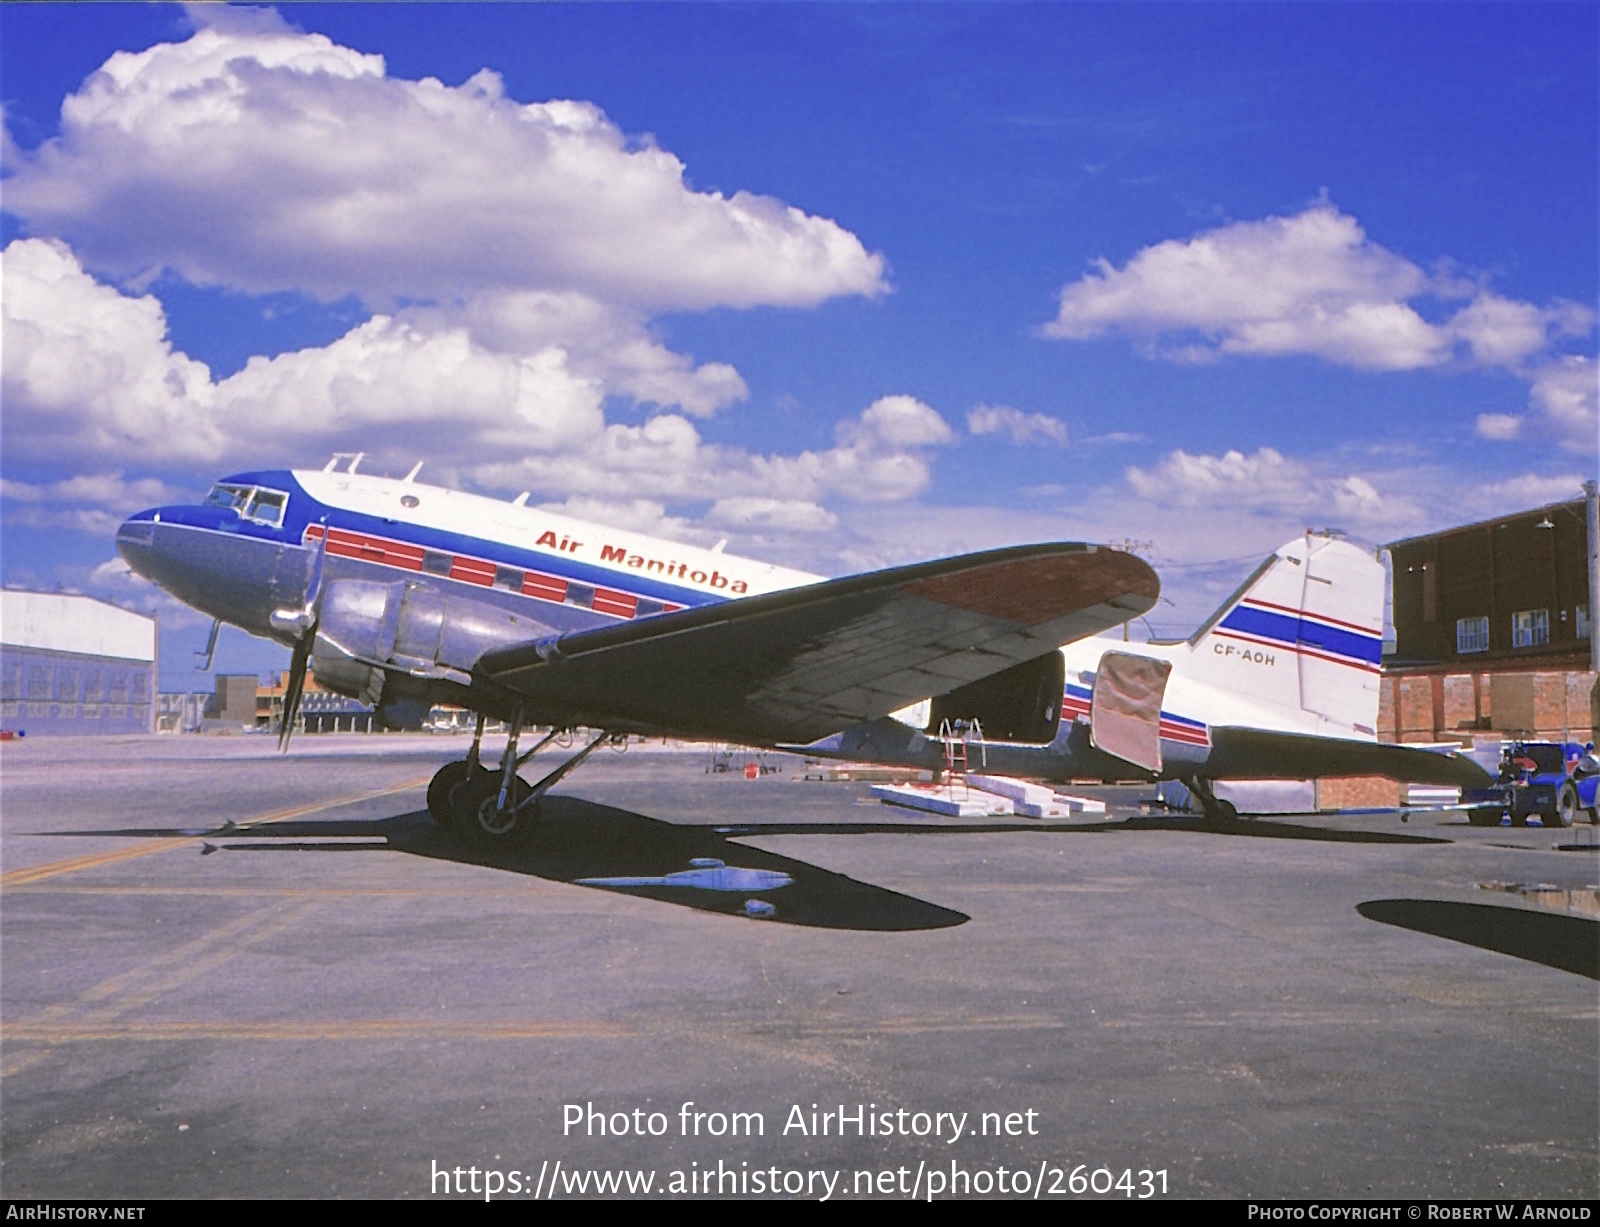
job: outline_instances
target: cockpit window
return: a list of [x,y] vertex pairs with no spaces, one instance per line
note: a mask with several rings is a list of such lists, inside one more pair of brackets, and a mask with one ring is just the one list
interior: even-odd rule
[[275,527],[281,524],[283,517],[287,496],[281,492],[259,489],[254,492],[244,516],[257,522]]
[[245,519],[276,528],[282,524],[288,496],[283,492],[224,483],[215,485],[205,499],[205,504],[235,510]]
[[205,499],[205,505],[236,509],[243,507],[248,501],[251,492],[250,488],[219,483],[215,485]]

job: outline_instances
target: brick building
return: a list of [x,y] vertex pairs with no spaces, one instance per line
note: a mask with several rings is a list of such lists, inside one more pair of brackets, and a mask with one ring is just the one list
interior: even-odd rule
[[1381,739],[1405,742],[1470,741],[1474,735],[1536,736],[1543,739],[1594,739],[1596,683],[1591,661],[1594,607],[1590,571],[1589,515],[1585,499],[1574,500],[1392,543],[1394,654],[1385,659],[1379,734]]

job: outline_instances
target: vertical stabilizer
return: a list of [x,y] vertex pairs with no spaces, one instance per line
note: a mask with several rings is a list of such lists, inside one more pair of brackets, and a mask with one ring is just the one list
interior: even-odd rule
[[1384,588],[1384,567],[1365,550],[1330,538],[1308,534],[1285,545],[1264,562],[1190,639],[1189,676],[1250,701],[1285,709],[1284,729],[1304,728],[1303,713],[1331,720],[1359,736],[1373,737],[1377,717]]

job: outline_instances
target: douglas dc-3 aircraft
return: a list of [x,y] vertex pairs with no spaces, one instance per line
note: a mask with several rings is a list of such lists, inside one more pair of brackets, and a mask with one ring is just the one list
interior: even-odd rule
[[[337,456],[321,471],[251,471],[220,480],[202,503],[147,509],[122,524],[116,544],[132,569],[216,620],[230,623],[293,648],[279,743],[287,746],[309,668],[322,687],[372,703],[389,727],[417,727],[433,703],[455,703],[479,714],[468,757],[442,767],[428,788],[429,811],[470,843],[492,847],[522,835],[537,821],[540,797],[603,744],[628,734],[669,735],[920,762],[937,753],[926,734],[942,728],[988,729],[990,765],[1009,753],[1032,775],[1149,779],[1177,774],[1214,807],[1208,782],[1232,774],[1305,776],[1305,763],[1333,763],[1331,774],[1382,773],[1413,780],[1457,782],[1462,768],[1441,755],[1375,744],[1377,610],[1352,614],[1323,596],[1346,582],[1346,567],[1318,575],[1319,560],[1347,561],[1354,547],[1309,538],[1294,559],[1306,582],[1228,605],[1188,647],[1209,666],[1168,712],[1161,696],[1175,654],[1075,646],[1152,608],[1160,590],[1154,571],[1130,553],[1076,542],[1018,546],[830,580],[691,546],[576,521],[547,511],[416,483],[359,473],[360,454]],[[530,787],[515,772],[561,732],[578,727],[598,730],[580,752]],[[510,736],[499,767],[479,765],[485,717],[506,720]],[[1253,672],[1295,677],[1294,701],[1256,681]],[[1231,698],[1228,728],[1207,725],[1205,701]],[[533,724],[552,732],[519,754],[519,734]],[[1333,669],[1360,673],[1358,704]],[[920,730],[904,722],[925,700],[928,717]],[[1213,638],[1227,633],[1232,649],[1208,658]],[[1347,721],[1355,706],[1366,713],[1366,729]]]
[[[293,648],[280,740],[288,742],[309,667],[323,687],[371,702],[391,727],[417,727],[434,702],[456,703],[480,714],[468,758],[443,767],[429,787],[429,811],[469,841],[488,846],[513,838],[536,821],[541,795],[606,741],[632,732],[768,745],[811,741],[1028,662],[1055,658],[1058,645],[1108,629],[1153,607],[1160,586],[1149,566],[1127,553],[1084,544],[1044,544],[991,551],[829,581],[709,550],[580,522],[525,505],[527,494],[508,503],[416,483],[372,476],[356,472],[360,455],[337,457],[321,471],[244,472],[217,483],[202,503],[141,511],[119,527],[117,547],[132,569],[211,617]],[[580,752],[530,788],[514,772],[561,730],[600,729]],[[485,714],[507,721],[510,739],[498,771],[479,768]],[[551,734],[519,755],[519,735],[529,725],[551,726]]]

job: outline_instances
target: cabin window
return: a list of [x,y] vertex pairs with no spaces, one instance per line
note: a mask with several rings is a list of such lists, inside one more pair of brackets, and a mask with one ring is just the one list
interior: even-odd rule
[[1456,633],[1458,654],[1468,654],[1488,651],[1490,647],[1489,638],[1490,630],[1488,617],[1458,619]]
[[662,601],[641,597],[636,602],[635,617],[646,617],[661,613],[665,607]]
[[524,572],[520,569],[501,566],[497,566],[495,574],[494,587],[521,594],[523,588]]
[[1549,626],[1548,611],[1544,609],[1516,612],[1512,616],[1512,648],[1522,648],[1543,645],[1549,643]]
[[422,562],[422,571],[429,574],[445,577],[449,577],[453,564],[453,554],[446,552],[430,550],[424,550]]
[[568,581],[565,599],[565,604],[586,608],[592,608],[595,590],[593,586],[572,581]]

